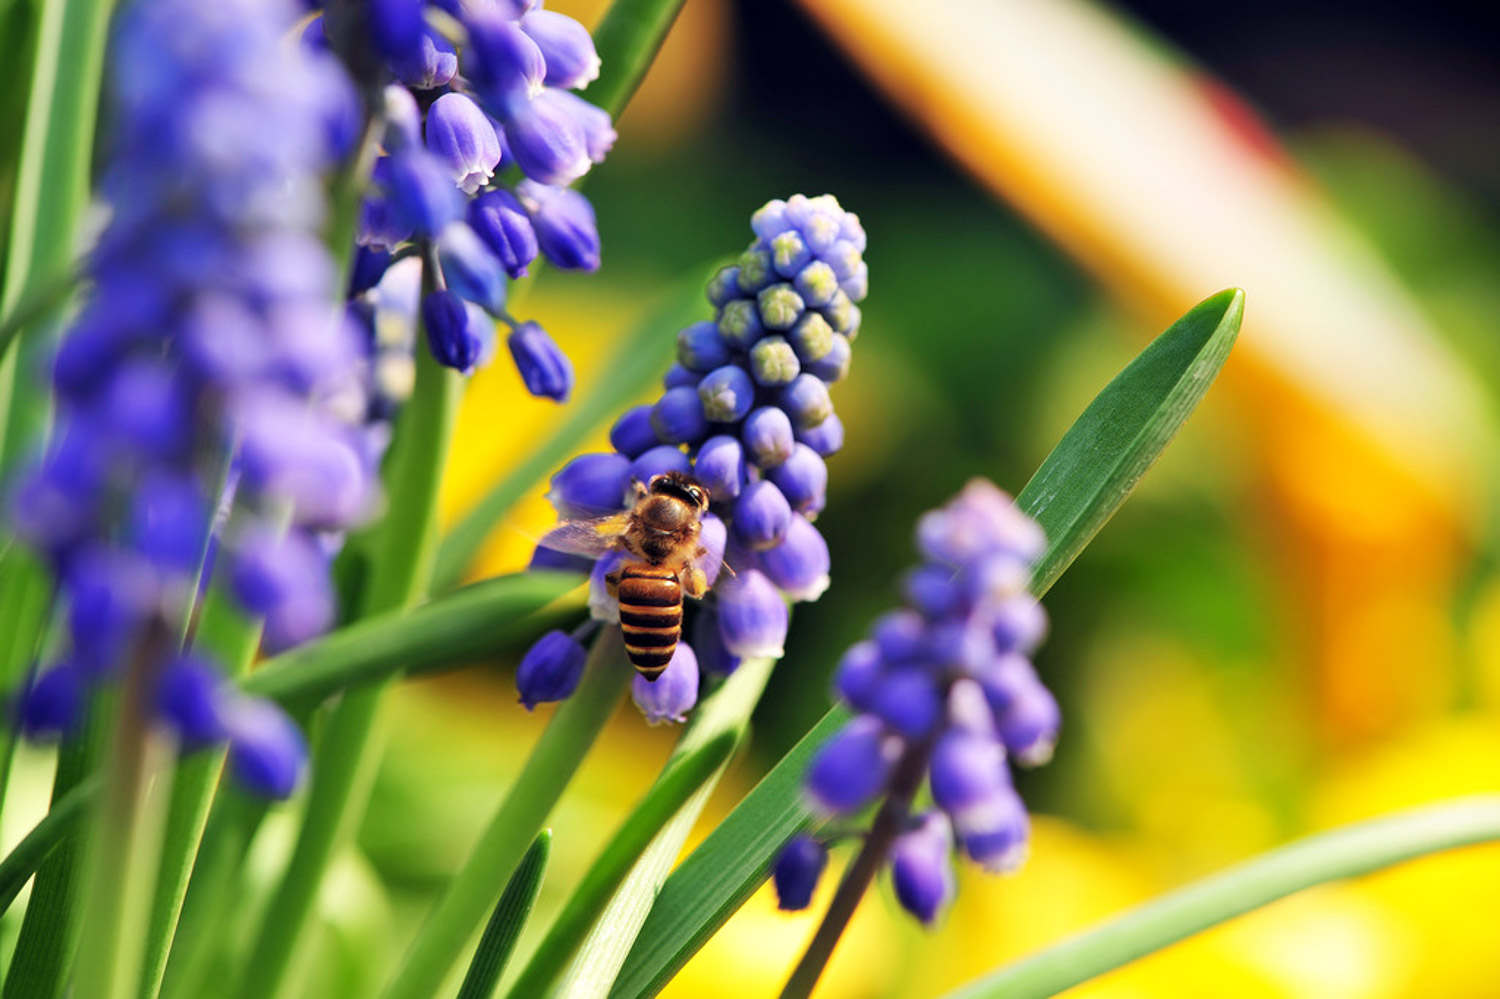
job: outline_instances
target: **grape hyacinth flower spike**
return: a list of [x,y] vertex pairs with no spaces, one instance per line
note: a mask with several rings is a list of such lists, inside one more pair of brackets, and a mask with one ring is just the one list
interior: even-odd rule
[[[536,397],[566,402],[573,385],[573,365],[536,321],[516,321],[507,310],[507,283],[525,274],[539,255],[562,269],[597,270],[602,249],[593,210],[585,196],[566,187],[604,159],[616,139],[609,113],[573,93],[597,78],[601,62],[586,28],[574,19],[531,3],[398,2],[325,8],[318,2],[303,35],[304,46],[318,52],[337,51],[354,70],[362,91],[376,94],[382,146],[360,214],[355,280],[350,285],[348,312],[365,345],[370,401],[367,438],[377,457],[388,439],[390,420],[410,390],[413,316],[428,318],[427,346],[438,363],[467,374],[489,361],[497,320],[508,326],[507,344],[523,384]],[[422,304],[379,292],[387,274],[433,245],[441,278]],[[449,39],[437,27],[455,23],[464,30]],[[401,285],[421,284],[402,276]]]
[[[850,818],[878,801],[879,808],[812,944],[792,977],[799,987],[811,987],[865,888],[882,866],[889,866],[898,902],[925,925],[932,924],[951,901],[955,890],[950,856],[957,850],[989,872],[1013,871],[1025,860],[1029,823],[1025,806],[1012,786],[1010,765],[1036,766],[1049,759],[1061,721],[1055,700],[1041,682],[1028,658],[1045,634],[1046,619],[1038,601],[1026,591],[1032,567],[1045,548],[1043,532],[1004,493],[985,480],[973,480],[947,505],[921,517],[915,534],[923,562],[906,577],[907,607],[881,617],[868,638],[849,649],[835,674],[836,695],[858,713],[813,756],[804,784],[811,809],[825,818]],[[780,872],[813,868],[801,859],[813,853],[803,837],[789,843],[777,864],[777,887],[784,909],[805,907],[812,886]],[[935,807],[914,815],[910,807],[925,780]]]
[[[866,292],[865,235],[858,219],[829,194],[813,198],[797,195],[768,202],[751,217],[755,237],[736,263],[711,278],[706,293],[716,314],[677,333],[677,362],[666,375],[659,400],[624,412],[610,431],[611,452],[580,455],[553,476],[548,498],[564,521],[627,511],[656,475],[687,475],[707,494],[701,541],[707,554],[698,562],[712,590],[691,612],[698,618],[677,638],[673,663],[658,681],[637,677],[634,700],[651,722],[682,720],[698,698],[699,671],[729,672],[745,657],[781,657],[789,621],[788,602],[817,600],[830,583],[830,551],[813,521],[826,505],[827,460],[844,440],[827,389],[848,372],[848,344],[859,334],[859,302]],[[621,614],[610,579],[623,559],[618,550],[607,552],[592,568],[590,606],[594,620],[617,625]],[[573,685],[552,683],[553,673],[529,668],[517,674],[523,704],[566,698]],[[541,241],[562,240],[580,261],[593,251],[561,224],[554,233],[538,228]],[[527,362],[541,385],[550,366],[543,350]],[[565,566],[564,557],[541,548],[533,565]],[[543,639],[525,661],[542,661],[543,643],[560,648],[555,639]],[[836,365],[823,363],[841,342],[844,352]]]
[[16,532],[48,560],[70,610],[62,661],[36,676],[21,706],[23,725],[34,734],[61,734],[76,724],[88,687],[113,680],[135,687],[186,750],[228,741],[231,771],[250,789],[276,798],[291,794],[304,768],[305,748],[297,728],[272,704],[245,697],[201,652],[178,653],[204,565],[225,569],[226,589],[249,616],[264,619],[263,646],[272,651],[311,637],[332,623],[334,603],[325,538],[358,522],[373,507],[375,476],[358,424],[366,406],[360,345],[336,303],[335,268],[321,241],[326,174],[349,153],[340,124],[358,113],[354,90],[329,53],[281,43],[299,11],[276,0],[158,0],[122,10],[113,44],[114,131],[100,187],[115,211],[87,265],[93,293],[64,335],[52,370],[59,417],[52,442],[9,499]]

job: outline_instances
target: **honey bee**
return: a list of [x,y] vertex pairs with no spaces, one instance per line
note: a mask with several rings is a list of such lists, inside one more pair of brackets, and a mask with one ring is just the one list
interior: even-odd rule
[[694,478],[676,471],[652,477],[644,488],[637,484],[638,496],[632,509],[605,517],[564,522],[544,536],[539,544],[558,551],[596,558],[614,550],[626,554],[626,562],[605,577],[610,595],[618,599],[622,631],[628,656],[637,671],[648,681],[656,681],[670,661],[681,635],[684,594],[697,600],[709,591],[708,577],[698,561],[709,553],[700,542],[701,519],[709,504],[708,493]]

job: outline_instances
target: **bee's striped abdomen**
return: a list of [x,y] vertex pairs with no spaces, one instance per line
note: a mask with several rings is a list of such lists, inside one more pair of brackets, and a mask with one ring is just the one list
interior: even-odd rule
[[681,634],[682,614],[682,590],[675,571],[641,564],[621,568],[618,589],[620,620],[628,657],[637,670],[648,680],[655,680],[669,663]]

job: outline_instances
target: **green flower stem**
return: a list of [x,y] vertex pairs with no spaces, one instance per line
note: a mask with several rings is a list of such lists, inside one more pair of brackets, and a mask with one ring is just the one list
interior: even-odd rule
[[1500,840],[1500,795],[1487,795],[1464,798],[1355,824],[1300,840],[1141,905],[1123,915],[950,993],[950,999],[1035,999],[1056,994],[1204,930],[1309,887],[1376,871],[1408,860],[1467,845]]
[[728,760],[736,743],[734,731],[720,732],[700,748],[669,764],[625,820],[584,876],[509,992],[510,999],[527,999],[548,994],[553,981],[579,947],[600,910],[623,881],[637,859],[663,827]]
[[208,987],[207,978],[223,943],[223,932],[238,896],[242,863],[254,834],[269,808],[265,800],[230,786],[215,801],[192,872],[162,982],[161,994],[169,999],[199,999],[216,991]]
[[[602,910],[564,974],[556,992],[562,995],[605,995],[619,973],[673,865],[724,770],[712,774],[662,829],[635,863],[618,890]],[[739,744],[748,732],[750,717],[760,699],[777,660],[762,658],[747,660],[699,705],[666,765],[667,769],[715,738],[727,733]]]
[[[60,813],[50,827],[44,820],[28,838],[40,864],[4,986],[3,999],[54,999],[62,994],[80,936],[78,875],[86,845],[79,836],[63,837],[49,847],[43,833],[64,833],[73,825],[63,820],[66,815],[88,814],[104,781],[94,772],[108,734],[105,719],[111,718],[117,697],[108,691],[96,696],[84,724],[82,736],[64,743],[59,751],[49,814]],[[16,869],[17,891],[26,879],[23,873]]]
[[578,688],[558,709],[460,871],[450,881],[443,895],[418,932],[393,980],[384,991],[385,999],[429,999],[437,993],[447,973],[485,917],[496,886],[509,878],[618,703],[631,674],[618,628],[608,628],[596,639]]
[[[44,292],[54,275],[68,273],[73,262],[73,241],[87,200],[104,46],[112,3],[108,0],[51,0],[38,8],[39,24],[16,184],[0,308],[8,316],[16,315],[21,305]],[[56,306],[36,316],[27,332],[0,350],[0,480],[43,434],[49,416],[48,381],[37,376],[52,339],[52,324],[42,321],[56,314]]]
[[458,999],[490,999],[536,900],[549,855],[552,835],[550,830],[544,829],[538,835],[509,881],[485,929],[458,994]]

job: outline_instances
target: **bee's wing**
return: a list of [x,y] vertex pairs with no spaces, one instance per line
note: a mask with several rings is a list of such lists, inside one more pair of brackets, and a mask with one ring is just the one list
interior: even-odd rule
[[628,526],[630,514],[628,510],[601,517],[564,522],[544,535],[537,543],[542,547],[565,553],[591,558],[597,558],[618,547],[617,540]]

